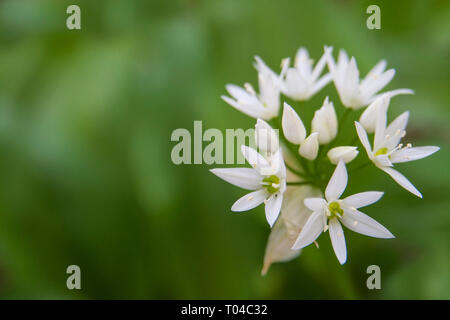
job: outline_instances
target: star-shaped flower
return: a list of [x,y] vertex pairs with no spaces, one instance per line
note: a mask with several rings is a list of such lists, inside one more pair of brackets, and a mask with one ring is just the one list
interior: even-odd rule
[[211,169],[211,172],[220,178],[232,184],[245,189],[254,191],[237,200],[232,206],[231,210],[237,212],[246,211],[254,208],[263,203],[265,204],[265,212],[268,223],[272,227],[279,215],[283,199],[283,194],[286,189],[286,169],[281,148],[278,148],[278,141],[274,142],[274,138],[275,132],[271,132],[272,128],[262,120],[258,119],[255,132],[255,136],[257,140],[257,145],[265,147],[266,157],[259,153],[255,149],[242,145],[241,151],[245,158],[252,168],[221,168]]
[[[409,118],[409,112],[404,112],[394,120],[386,127],[387,118],[386,113],[387,103],[382,103],[378,109],[374,136],[373,149],[371,146],[365,129],[359,122],[355,122],[357,133],[361,142],[365,149],[370,160],[379,168],[388,174],[401,186],[418,197],[422,198],[421,194],[407,178],[399,172],[393,168],[395,163],[399,163],[412,161],[424,158],[438,151],[439,147],[434,146],[412,147],[410,143],[404,146],[400,142],[406,133],[405,129]],[[384,99],[390,99],[387,95]]]
[[[336,64],[331,54],[327,56],[328,58],[328,66],[342,103],[346,108],[358,109],[368,105],[378,97],[377,92],[384,88],[392,79],[395,74],[395,69],[390,69],[385,71],[386,65],[386,61],[382,60],[373,67],[364,79],[360,80],[358,68],[354,57],[348,58],[347,54],[344,50],[340,50],[337,63]],[[400,89],[389,92],[394,95],[406,92],[410,92],[410,89]]]
[[231,84],[226,85],[226,89],[232,98],[226,96],[222,96],[223,100],[238,110],[256,119],[261,118],[259,119],[269,120],[277,116],[280,106],[280,80],[283,75],[284,70],[286,70],[288,61],[287,60],[282,63],[283,69],[280,75],[278,75],[273,71],[257,56],[255,66],[258,72],[259,94],[257,94],[253,87],[248,83],[244,84],[244,88]]
[[327,73],[321,77],[320,76],[326,64],[327,58],[330,53],[330,49],[327,49],[317,63],[313,69],[313,61],[310,57],[308,51],[302,47],[297,52],[293,67],[287,69],[285,78],[283,82],[282,91],[286,96],[298,101],[307,100],[320,90],[331,81],[331,74]]
[[315,241],[319,236],[323,232],[329,231],[332,244],[335,253],[340,263],[343,264],[347,261],[347,253],[345,239],[341,224],[353,231],[369,236],[379,238],[394,238],[391,232],[373,219],[358,210],[358,208],[364,207],[378,201],[382,196],[384,192],[373,191],[358,193],[340,200],[340,198],[346,188],[348,179],[347,172],[344,162],[340,160],[325,190],[325,198],[305,198],[304,205],[313,211],[296,240],[292,249],[300,249],[309,245]]

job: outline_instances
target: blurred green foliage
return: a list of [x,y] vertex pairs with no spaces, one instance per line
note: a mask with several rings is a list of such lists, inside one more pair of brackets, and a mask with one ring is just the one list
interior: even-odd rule
[[[385,1],[151,0],[86,1],[6,0],[0,2],[0,298],[146,298],[233,298],[238,299],[367,298],[371,299],[450,298],[450,128],[450,72],[450,7],[448,1]],[[282,57],[294,56],[298,46],[306,46],[317,59],[325,44],[344,49],[356,58],[362,74],[383,57],[398,73],[388,88],[414,88],[416,95],[393,98],[389,117],[411,109],[408,137],[417,145],[438,145],[442,149],[434,156],[399,168],[423,192],[424,200],[416,199],[374,168],[368,168],[360,175],[351,177],[348,191],[386,190],[383,200],[364,210],[396,234],[395,240],[378,240],[346,231],[349,260],[343,267],[338,264],[327,237],[320,237],[321,250],[308,246],[297,260],[273,266],[266,277],[259,276],[268,230],[261,207],[246,214],[232,214],[229,207],[243,192],[211,175],[207,165],[173,165],[170,159],[171,133],[175,128],[193,129],[193,120],[203,120],[203,128],[252,128],[255,121],[232,109],[220,99],[226,83],[256,82],[256,73],[251,64],[256,53],[276,70]],[[67,291],[65,269],[72,263],[82,267],[82,291]],[[69,31],[65,26],[67,5],[79,4],[82,12],[82,30]],[[368,291],[366,268],[375,263],[382,269],[382,290]],[[377,3],[381,9],[382,30],[366,29],[366,7]],[[319,107],[323,96],[316,97],[307,105]],[[328,85],[326,92],[336,99],[335,89]],[[307,120],[312,114],[312,108],[304,113]]]

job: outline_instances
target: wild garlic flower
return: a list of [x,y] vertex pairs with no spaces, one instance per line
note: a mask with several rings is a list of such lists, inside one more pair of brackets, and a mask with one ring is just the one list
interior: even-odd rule
[[[382,60],[373,67],[364,79],[360,80],[359,75],[359,71],[354,57],[348,58],[347,53],[341,49],[339,55],[337,63],[334,60],[331,54],[327,56],[328,58],[328,66],[342,103],[345,107],[353,109],[358,109],[366,106],[377,98],[377,92],[384,88],[392,79],[395,74],[395,69],[390,69],[385,71],[386,65],[386,61]],[[391,94],[399,94],[399,91],[395,90]],[[329,46],[324,50],[332,50]],[[398,89],[402,92],[408,89]]]
[[226,89],[232,98],[225,96],[221,97],[223,100],[238,110],[251,117],[256,118],[260,118],[265,120],[269,120],[279,115],[278,114],[280,105],[280,79],[283,75],[283,73],[279,76],[274,73],[259,57],[256,57],[255,67],[258,72],[259,93],[258,95],[250,83],[245,83],[244,88],[231,84],[226,85]]
[[[237,212],[246,211],[254,208],[263,203],[265,204],[265,212],[267,221],[272,228],[279,215],[283,199],[283,194],[286,189],[286,169],[281,149],[271,149],[267,156],[263,156],[254,149],[243,145],[241,151],[245,158],[252,168],[221,168],[211,169],[211,172],[220,178],[232,184],[245,189],[254,191],[238,199],[232,206],[231,210]],[[255,135],[261,134],[258,129]],[[263,143],[270,146],[270,143]],[[263,123],[259,122],[260,126]]]
[[[386,70],[386,60],[379,61],[364,78],[360,79],[359,71],[354,57],[349,58],[344,50],[340,50],[336,63],[332,55],[332,47],[325,47],[323,54],[315,65],[304,47],[298,50],[292,68],[288,58],[282,60],[280,74],[272,70],[260,57],[256,56],[254,66],[258,74],[259,93],[247,82],[243,88],[229,83],[226,88],[230,96],[222,96],[223,100],[238,110],[256,119],[255,132],[256,150],[244,145],[240,149],[251,168],[217,168],[210,171],[231,184],[252,191],[233,203],[231,211],[246,211],[265,203],[265,217],[271,228],[265,252],[262,274],[266,273],[272,263],[291,260],[299,255],[302,248],[314,242],[322,232],[329,231],[333,249],[340,263],[344,264],[347,259],[347,250],[342,225],[358,233],[379,238],[393,238],[392,233],[373,219],[358,210],[379,200],[384,194],[379,191],[362,192],[340,199],[347,185],[348,174],[345,164],[354,160],[359,154],[357,147],[350,145],[335,146],[334,141],[353,141],[358,136],[371,162],[388,174],[401,186],[417,196],[423,197],[409,180],[393,168],[394,164],[424,158],[440,150],[436,146],[413,147],[409,144],[403,146],[400,142],[404,136],[409,114],[405,111],[387,126],[387,115],[390,99],[397,95],[414,93],[409,89],[400,89],[378,93],[394,78],[394,69]],[[284,102],[281,119],[277,119],[283,95],[297,101],[308,100],[333,80],[341,102],[335,106],[348,109],[339,119],[333,103],[326,97],[321,107],[314,112],[309,136],[302,119],[290,105]],[[367,106],[359,118],[353,137],[344,137],[342,128],[349,125],[352,110],[356,110]],[[368,133],[374,133],[373,144],[369,144]],[[331,169],[335,165],[334,172],[326,185]],[[350,174],[364,166],[363,164],[351,170]],[[282,134],[283,140],[279,139],[279,130]]]
[[285,102],[283,108],[282,123],[282,127],[283,133],[286,139],[290,142],[296,145],[300,145],[299,150],[299,154],[303,157],[309,160],[314,160],[317,156],[319,148],[319,134],[316,132],[311,133],[310,136],[306,137],[306,130],[302,121],[300,117],[290,105]]
[[330,50],[326,50],[313,69],[313,61],[310,57],[308,51],[302,47],[297,52],[294,63],[294,67],[288,68],[283,82],[282,91],[286,96],[298,101],[308,100],[331,81],[331,74],[327,73],[321,77],[320,77],[326,65],[327,57],[330,53]]
[[405,130],[409,116],[409,112],[404,112],[394,120],[386,127],[387,118],[386,113],[386,108],[378,108],[378,114],[376,120],[376,124],[374,138],[373,149],[369,142],[366,130],[359,122],[355,122],[357,133],[360,140],[365,149],[370,160],[379,168],[388,174],[401,186],[418,197],[422,198],[421,194],[408,179],[399,172],[393,168],[395,163],[399,163],[412,161],[424,158],[438,151],[439,147],[434,146],[416,147],[412,147],[410,143],[405,146],[399,142],[406,134]]
[[337,116],[332,102],[329,101],[328,97],[326,97],[321,108],[315,111],[314,116],[312,120],[312,132],[319,132],[318,139],[320,144],[327,144],[333,140],[337,136],[338,127]]
[[368,216],[358,210],[358,208],[364,207],[378,201],[382,196],[384,192],[373,191],[358,193],[340,200],[340,198],[346,188],[348,179],[347,172],[344,162],[340,160],[325,190],[325,198],[306,198],[303,203],[313,212],[307,221],[291,249],[300,249],[309,245],[315,241],[319,236],[323,232],[329,231],[330,237],[334,251],[340,263],[343,264],[347,261],[347,253],[345,239],[341,224],[353,231],[369,236],[379,238],[394,238],[391,232],[383,226]]

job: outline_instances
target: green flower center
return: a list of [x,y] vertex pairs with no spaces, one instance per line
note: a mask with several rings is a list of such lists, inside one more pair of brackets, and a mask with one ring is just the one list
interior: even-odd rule
[[272,194],[277,192],[280,188],[280,181],[279,177],[275,175],[271,175],[271,176],[266,177],[262,180],[263,184],[263,188],[264,186],[268,191],[268,192]]
[[384,147],[379,149],[378,150],[375,154],[375,156],[382,155],[384,155],[388,153],[388,148]]
[[339,203],[337,202],[331,202],[328,206],[328,208],[331,214],[330,218],[335,217],[343,217],[341,216],[345,213],[344,212],[341,208]]

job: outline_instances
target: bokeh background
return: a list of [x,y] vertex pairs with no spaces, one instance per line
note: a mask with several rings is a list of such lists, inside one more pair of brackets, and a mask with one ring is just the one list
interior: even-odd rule
[[[448,1],[381,1],[155,0],[87,1],[4,0],[0,2],[0,298],[163,299],[317,299],[413,299],[450,299],[450,87],[450,6]],[[349,261],[340,267],[326,236],[320,238],[321,250],[308,246],[297,260],[273,265],[266,277],[259,275],[269,229],[261,207],[246,214],[232,214],[229,207],[244,192],[212,176],[209,165],[174,165],[170,160],[172,130],[180,127],[193,131],[193,120],[203,120],[203,128],[252,128],[255,121],[233,109],[220,99],[225,83],[257,82],[252,58],[258,53],[276,71],[282,58],[294,55],[298,47],[306,46],[315,60],[321,55],[325,43],[355,56],[363,76],[382,57],[398,72],[388,88],[414,88],[416,95],[393,98],[389,117],[411,109],[408,137],[417,145],[439,145],[442,150],[428,159],[402,165],[400,169],[424,193],[423,201],[405,191],[372,167],[351,178],[349,191],[386,190],[383,200],[364,210],[394,232],[396,240],[378,240],[346,231]],[[66,29],[67,5],[79,4],[82,12],[82,30],[70,31]],[[366,268],[373,263],[382,267],[382,290],[366,289]],[[69,291],[66,287],[66,267],[72,264],[81,266],[82,290]],[[372,3],[381,6],[381,30],[366,29],[366,7]],[[308,119],[324,97],[313,98],[304,117]],[[341,112],[334,88],[330,85],[325,89]]]

